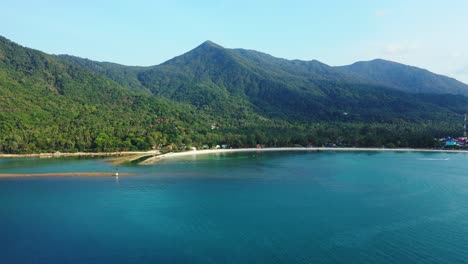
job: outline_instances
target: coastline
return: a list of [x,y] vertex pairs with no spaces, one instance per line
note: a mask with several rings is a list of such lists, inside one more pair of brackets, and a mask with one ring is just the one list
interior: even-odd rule
[[[415,152],[438,153],[463,153],[468,154],[468,151],[464,150],[421,149],[409,148],[397,148],[393,149],[379,148],[350,148],[320,147],[304,148],[298,147],[283,147],[279,148],[250,148],[228,149],[219,149],[197,150],[181,152],[174,152],[162,154],[158,151],[125,152],[93,153],[60,153],[14,154],[0,154],[0,158],[43,158],[76,157],[81,156],[100,157],[121,156],[110,160],[114,165],[118,165],[127,161],[132,161],[144,157],[150,157],[138,163],[140,165],[147,165],[156,164],[166,159],[170,159],[180,157],[187,157],[200,155],[217,154],[243,152],[279,152],[283,151],[310,152]],[[0,174],[0,178],[19,178],[42,177],[116,177],[115,173],[109,172],[54,172],[52,173],[8,173]],[[134,174],[120,172],[118,176],[134,176]]]
[[468,150],[454,150],[432,149],[402,148],[358,148],[346,147],[342,148],[338,147],[313,147],[309,148],[293,147],[280,147],[276,148],[249,148],[227,149],[215,149],[199,150],[179,152],[173,152],[162,154],[156,150],[144,151],[101,152],[87,152],[65,153],[60,152],[52,153],[15,154],[0,154],[0,158],[49,158],[72,157],[116,157],[110,161],[116,165],[118,165],[129,161],[133,161],[146,156],[153,156],[139,163],[143,165],[154,164],[164,159],[180,157],[201,155],[223,153],[248,152],[291,151],[316,152],[324,151],[341,152],[423,152],[446,153],[468,153]]
[[428,149],[402,148],[394,148],[390,149],[384,148],[359,148],[315,147],[310,148],[290,147],[284,147],[280,148],[250,148],[228,149],[220,149],[198,150],[189,151],[181,152],[173,152],[155,156],[147,159],[138,164],[144,165],[148,165],[157,163],[161,161],[161,160],[179,157],[202,155],[211,154],[224,153],[247,152],[291,151],[314,152],[326,151],[349,152],[360,152],[358,151],[367,152],[371,151],[374,152],[423,152],[446,153],[468,153],[468,151],[464,150],[450,150]]

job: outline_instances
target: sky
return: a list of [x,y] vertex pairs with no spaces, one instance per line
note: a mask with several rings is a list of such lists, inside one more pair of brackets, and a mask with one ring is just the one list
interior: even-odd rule
[[76,1],[62,0],[29,1],[15,0],[0,0],[0,35],[24,46],[55,54],[68,54],[100,61],[108,61],[128,65],[146,66],[159,64],[194,48],[208,39],[227,48],[243,48],[261,51],[280,58],[308,60],[316,59],[333,66],[350,64],[354,62],[382,58],[427,69],[433,72],[446,75],[468,83],[468,0],[441,1],[435,0],[327,0],[248,1],[244,0],[191,1],[185,0],[160,1],[85,0]]

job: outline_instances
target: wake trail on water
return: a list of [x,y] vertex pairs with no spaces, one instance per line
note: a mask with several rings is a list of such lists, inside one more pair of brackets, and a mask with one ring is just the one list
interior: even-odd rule
[[451,159],[449,158],[419,158],[418,160],[434,161],[446,161]]

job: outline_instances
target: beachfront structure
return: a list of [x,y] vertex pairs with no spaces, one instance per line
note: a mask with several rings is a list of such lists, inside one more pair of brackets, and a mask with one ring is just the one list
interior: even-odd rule
[[458,145],[456,140],[452,139],[449,139],[451,140],[447,140],[445,143],[445,146],[448,147],[453,147]]
[[450,137],[446,138],[440,138],[439,141],[446,147],[460,147],[467,146],[468,144],[468,137],[461,137],[455,138]]
[[456,138],[452,137],[440,138],[439,141],[440,142],[446,147],[462,147],[466,148],[468,146],[467,127],[468,115],[466,114],[465,113],[464,117],[463,136],[461,137]]

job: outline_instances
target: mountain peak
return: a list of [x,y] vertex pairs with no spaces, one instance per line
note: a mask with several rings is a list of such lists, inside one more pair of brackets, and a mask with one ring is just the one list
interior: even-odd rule
[[198,46],[201,47],[217,48],[225,49],[222,46],[215,43],[209,40],[208,40],[204,42],[200,45]]

